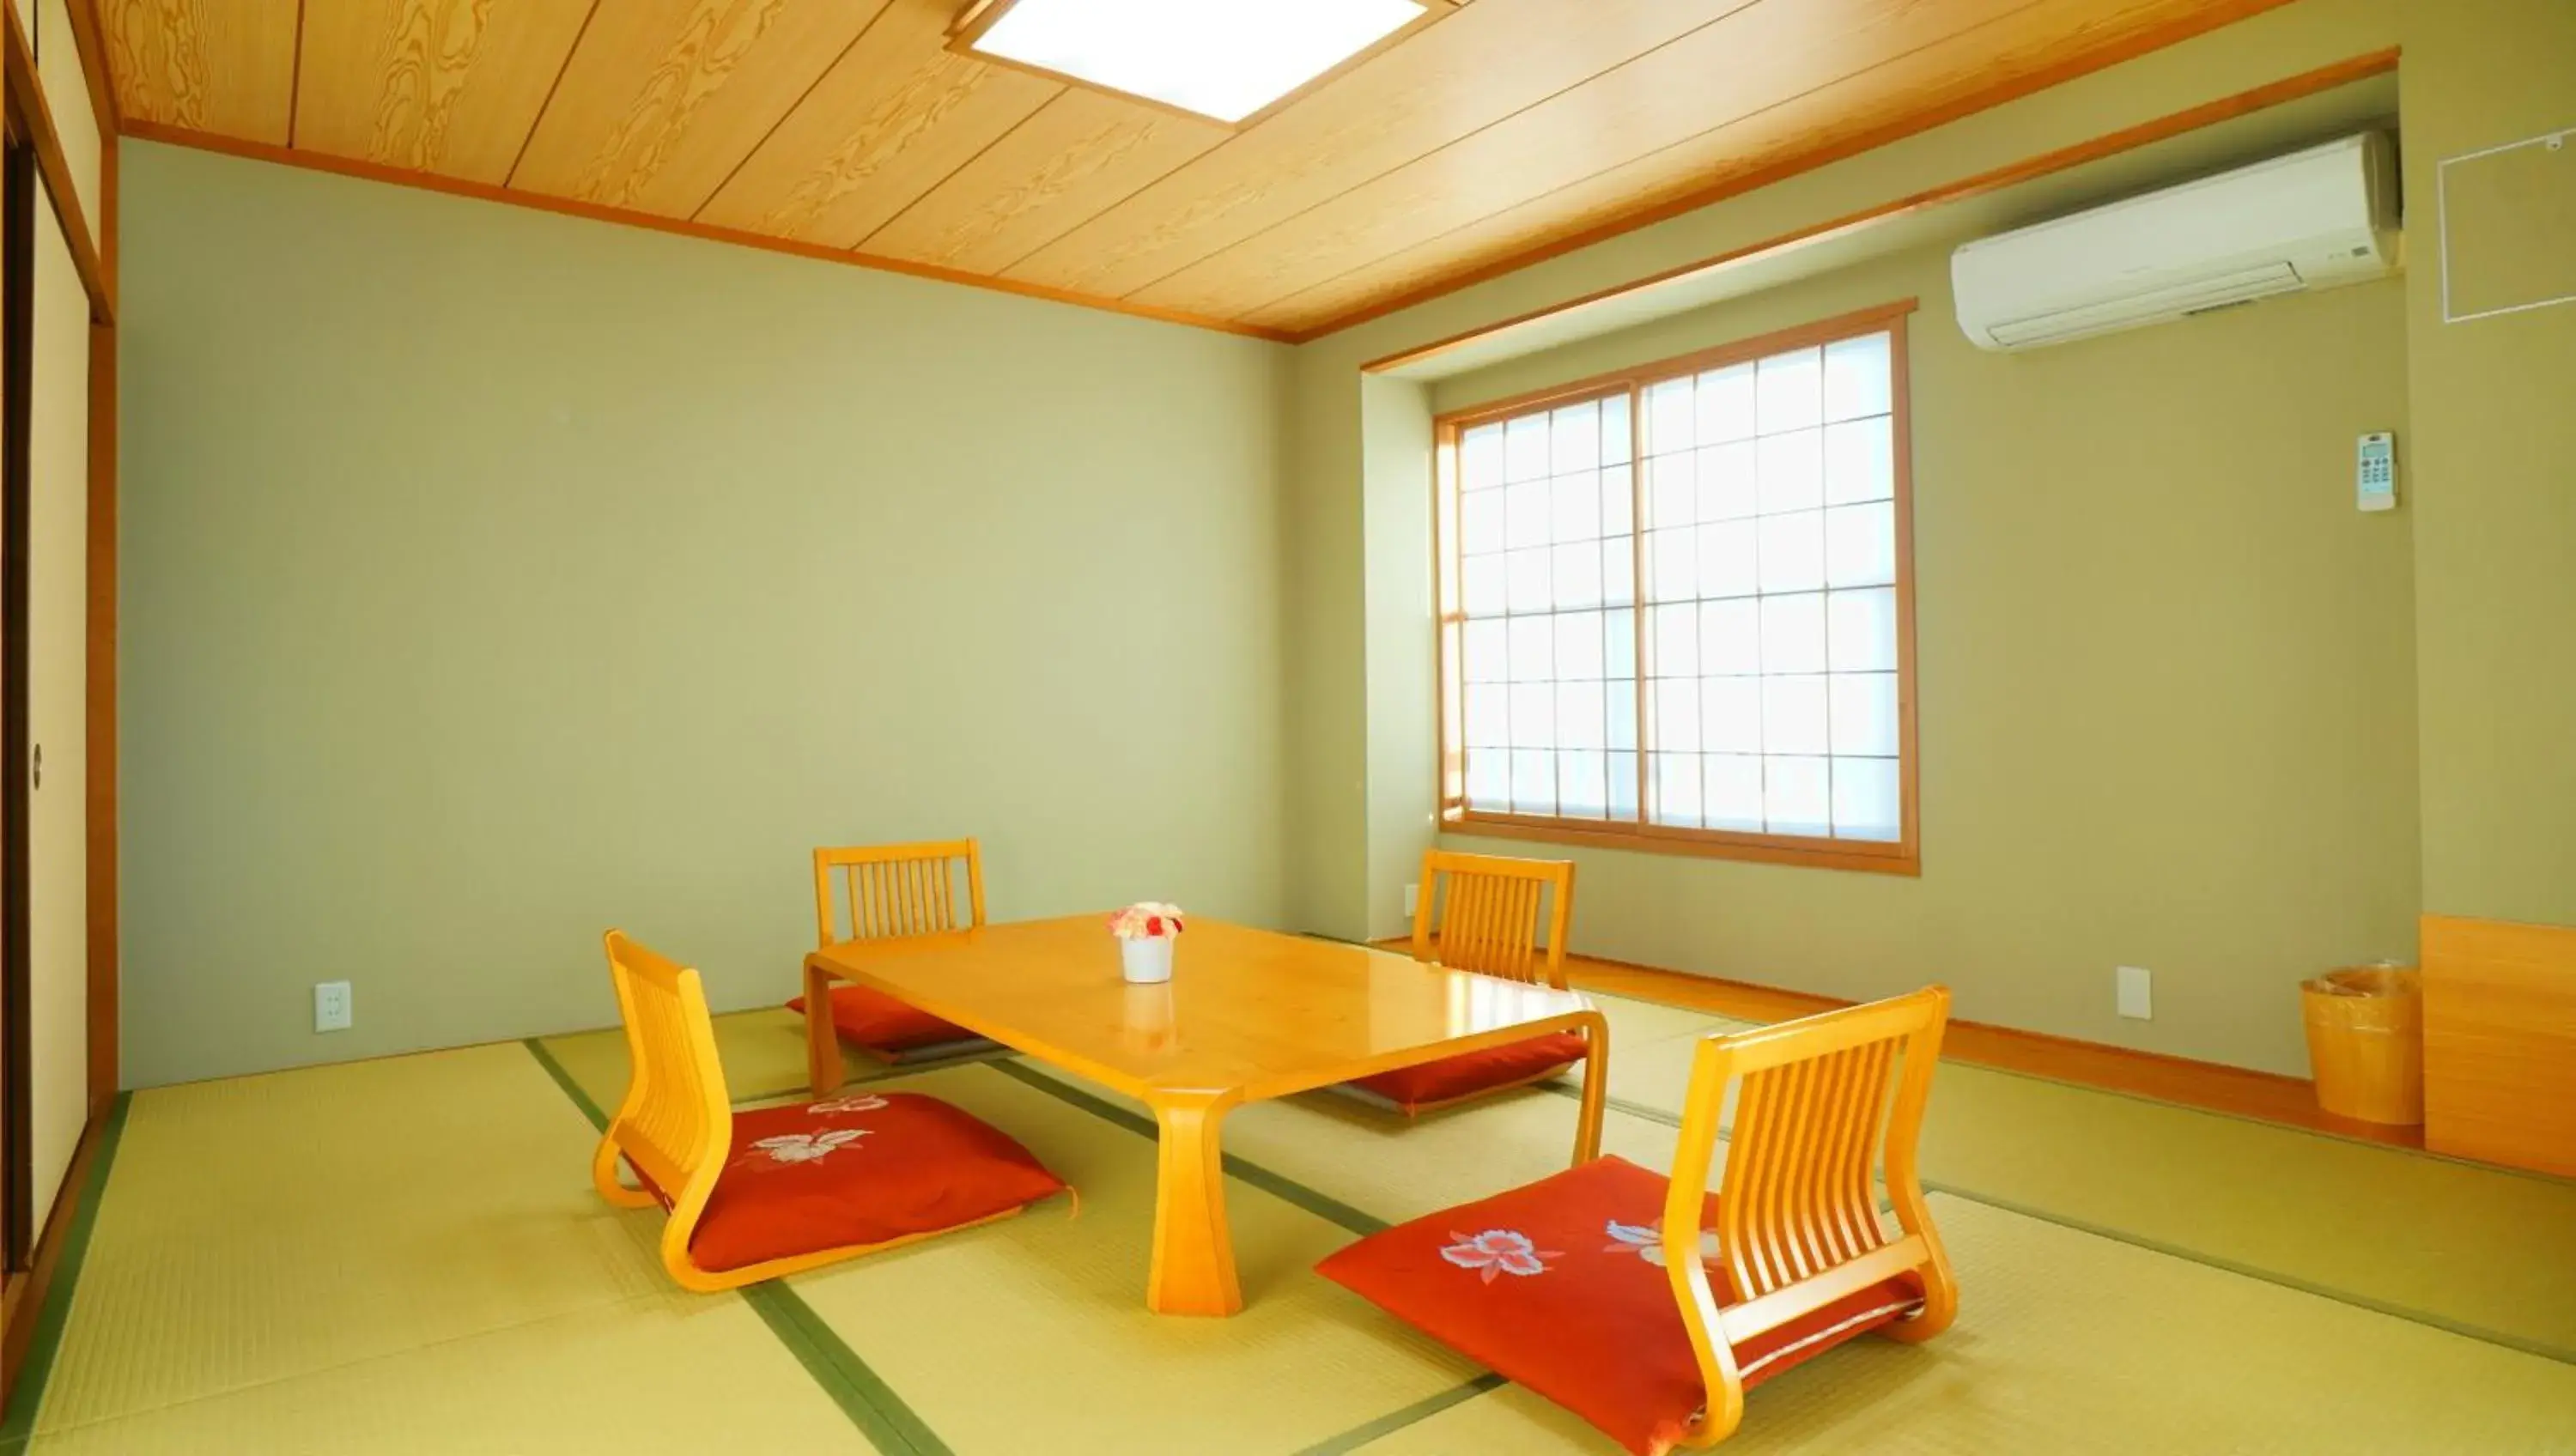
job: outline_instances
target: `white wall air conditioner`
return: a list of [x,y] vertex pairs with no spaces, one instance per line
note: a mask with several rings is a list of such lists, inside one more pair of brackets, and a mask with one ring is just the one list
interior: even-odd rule
[[2027,349],[2150,324],[2279,293],[2335,286],[2384,276],[2398,265],[2399,236],[2393,149],[2386,134],[2374,131],[2136,198],[1966,244],[1952,254],[1952,279],[1959,324],[1972,342],[1993,351]]

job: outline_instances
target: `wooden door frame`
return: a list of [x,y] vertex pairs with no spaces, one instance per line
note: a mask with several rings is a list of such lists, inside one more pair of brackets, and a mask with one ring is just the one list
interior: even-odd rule
[[[52,1207],[26,1231],[32,1242],[26,1269],[0,1275],[0,1401],[12,1392],[42,1311],[57,1293],[53,1279],[88,1187],[120,1081],[118,1051],[120,943],[117,862],[117,366],[116,275],[118,248],[120,123],[94,0],[66,0],[65,12],[99,142],[96,227],[83,209],[18,7],[0,0],[0,111],[11,137],[26,141],[91,305],[88,417],[87,605],[85,683],[87,770],[83,789],[87,830],[87,984],[88,1117]],[[25,759],[0,761],[0,772],[25,790]],[[25,380],[23,363],[11,377]],[[24,1025],[23,1008],[11,1024]]]
[[27,541],[30,511],[34,201],[39,182],[33,151],[12,113],[5,152],[0,154],[0,302],[0,411],[5,411],[5,449],[0,451],[0,1268],[14,1276],[31,1267],[34,1235],[29,1019],[29,792],[24,766],[29,753],[28,652],[29,563]]

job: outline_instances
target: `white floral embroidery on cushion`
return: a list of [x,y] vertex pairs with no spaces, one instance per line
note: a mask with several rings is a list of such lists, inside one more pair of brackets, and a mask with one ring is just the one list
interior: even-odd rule
[[873,1095],[854,1095],[810,1103],[805,1110],[810,1114],[827,1116],[881,1110],[890,1105],[885,1097]]
[[1507,1273],[1527,1278],[1547,1271],[1545,1260],[1561,1257],[1561,1251],[1538,1250],[1530,1238],[1514,1230],[1488,1230],[1473,1236],[1452,1231],[1450,1237],[1457,1242],[1440,1249],[1441,1256],[1452,1264],[1479,1272],[1483,1283],[1492,1284],[1499,1274]]
[[[1603,1247],[1605,1253],[1633,1253],[1649,1264],[1659,1267],[1667,1266],[1659,1218],[1645,1225],[1631,1225],[1612,1220],[1607,1222],[1606,1231],[1614,1242]],[[1718,1234],[1712,1230],[1703,1230],[1700,1239],[1700,1256],[1703,1264],[1716,1265],[1723,1255]]]
[[786,1134],[759,1139],[750,1146],[778,1164],[797,1164],[820,1161],[832,1152],[866,1135],[869,1130],[851,1128],[830,1130],[817,1134]]

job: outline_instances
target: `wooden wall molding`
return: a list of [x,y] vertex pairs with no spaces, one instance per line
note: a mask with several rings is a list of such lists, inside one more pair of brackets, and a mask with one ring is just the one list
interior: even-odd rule
[[2116,46],[1987,87],[1948,103],[1856,134],[1840,142],[1630,211],[1604,222],[1494,260],[1458,270],[1297,333],[1293,341],[1302,343],[1398,312],[1480,283],[1893,143],[2151,53],[2281,5],[2286,0],[2237,0],[2139,33]]
[[610,207],[577,199],[519,191],[503,187],[129,119],[122,123],[121,135],[155,142],[677,235],[914,277],[1274,342],[1288,342],[1291,337],[1282,331],[1008,279],[972,274],[938,266],[764,235],[728,227]]
[[[1655,289],[1699,273],[1797,249],[1879,223],[1993,192],[2395,70],[2401,53],[2393,47],[2361,55],[1942,184],[1632,280],[1370,360],[1361,366],[1362,372],[1384,372],[1416,364],[1525,325]],[[1700,199],[1685,212],[1735,194],[1730,192]],[[1544,260],[1530,255],[1500,273]],[[1367,320],[1356,316],[1318,334]],[[1764,178],[1755,186],[1783,180],[1784,175]],[[1462,280],[1455,288],[1484,279]]]

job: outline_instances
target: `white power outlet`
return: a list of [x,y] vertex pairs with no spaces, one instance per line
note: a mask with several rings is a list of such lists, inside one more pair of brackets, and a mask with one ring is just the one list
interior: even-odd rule
[[352,1025],[353,1016],[351,983],[346,980],[315,984],[314,989],[314,1029],[318,1033],[349,1030]]
[[1417,915],[1418,884],[1409,883],[1404,886],[1403,899],[1403,913],[1408,921]]
[[2116,994],[2118,1015],[2124,1018],[2145,1020],[2152,1019],[2152,998],[2151,971],[2147,968],[2132,966],[2116,967]]

